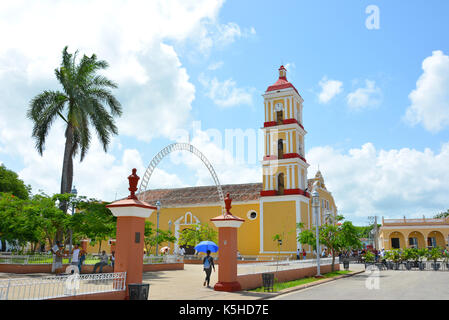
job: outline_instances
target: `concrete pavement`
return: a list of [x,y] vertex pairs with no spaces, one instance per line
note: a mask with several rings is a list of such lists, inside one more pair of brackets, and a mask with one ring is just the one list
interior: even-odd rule
[[[205,277],[202,265],[188,264],[184,264],[184,270],[177,270],[150,272],[143,273],[143,283],[150,283],[149,300],[256,300],[272,298],[284,293],[293,291],[299,288],[291,288],[275,293],[258,293],[245,291],[232,293],[226,292],[214,291],[213,286],[218,280],[218,267],[211,275],[210,288],[204,287],[203,284]],[[50,274],[20,274],[0,273],[0,279],[11,278],[39,278]],[[364,265],[351,265],[351,270],[362,270]]]
[[274,298],[276,300],[449,300],[449,272],[441,271],[423,271],[415,270],[411,271],[391,270],[386,270],[378,272],[365,272],[346,278],[302,290],[279,296]]

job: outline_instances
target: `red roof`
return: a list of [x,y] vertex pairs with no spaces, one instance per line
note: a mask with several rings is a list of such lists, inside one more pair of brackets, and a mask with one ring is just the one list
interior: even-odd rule
[[[295,87],[287,80],[286,76],[284,77],[282,77],[279,73],[279,77],[277,81],[272,85],[267,88],[266,92],[275,91],[288,88],[293,88],[299,95],[299,93]],[[279,71],[284,70],[286,70],[284,66],[279,67]]]

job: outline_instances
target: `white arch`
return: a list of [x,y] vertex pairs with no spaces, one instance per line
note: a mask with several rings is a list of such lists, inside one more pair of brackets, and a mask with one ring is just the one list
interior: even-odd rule
[[178,151],[182,150],[187,151],[197,156],[204,164],[209,171],[215,183],[222,207],[222,211],[223,215],[226,215],[226,211],[225,207],[223,191],[217,175],[211,164],[208,160],[199,150],[189,143],[173,143],[164,148],[151,160],[147,169],[140,183],[138,196],[140,201],[145,201],[144,195],[146,194],[148,184],[152,174],[156,167],[161,162],[163,158],[169,154],[174,151]]

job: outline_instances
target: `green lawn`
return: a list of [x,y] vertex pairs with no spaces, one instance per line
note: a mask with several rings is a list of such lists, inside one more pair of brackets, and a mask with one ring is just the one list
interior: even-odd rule
[[[275,292],[280,291],[287,288],[294,287],[321,280],[313,277],[308,277],[306,278],[299,279],[297,280],[280,283],[276,282],[276,278],[273,287],[273,291]],[[350,273],[352,271],[348,270],[339,270],[341,271],[336,271],[324,274],[323,277],[326,278],[330,278]],[[261,287],[254,289],[248,291],[255,292],[264,292],[264,287]]]

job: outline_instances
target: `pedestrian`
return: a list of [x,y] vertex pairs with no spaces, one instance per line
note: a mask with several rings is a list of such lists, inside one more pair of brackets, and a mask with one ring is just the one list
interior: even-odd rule
[[79,258],[80,252],[79,245],[77,244],[74,245],[74,251],[73,249],[72,256],[71,265],[77,266],[79,272]]
[[306,260],[306,252],[304,248],[302,251],[303,260]]
[[63,270],[63,266],[62,262],[63,258],[63,247],[58,240],[56,243],[52,248],[51,250],[53,254],[53,258],[52,271],[53,272],[57,275],[61,274]]
[[215,271],[214,263],[213,261],[213,257],[210,256],[210,250],[207,250],[206,254],[208,255],[203,259],[203,270],[205,271],[206,275],[205,282],[204,280],[203,286],[205,286],[210,287],[209,285],[210,281],[210,276],[213,268],[214,273]]
[[300,249],[297,249],[297,256],[296,254],[297,260],[300,260]]
[[78,265],[79,272],[81,275],[82,264],[83,266],[85,259],[86,261],[86,255],[87,255],[86,251],[82,248],[81,247],[79,254],[79,258]]
[[181,247],[179,253],[180,251],[180,255],[183,256],[185,255],[185,248],[183,247]]
[[93,271],[93,273],[95,273],[97,268],[100,267],[99,273],[102,273],[103,267],[107,265],[108,265],[108,256],[105,251],[102,251],[102,255],[100,257],[101,261],[95,264]]
[[113,251],[112,250],[110,259],[111,261],[111,265],[114,271],[115,261],[115,251]]

